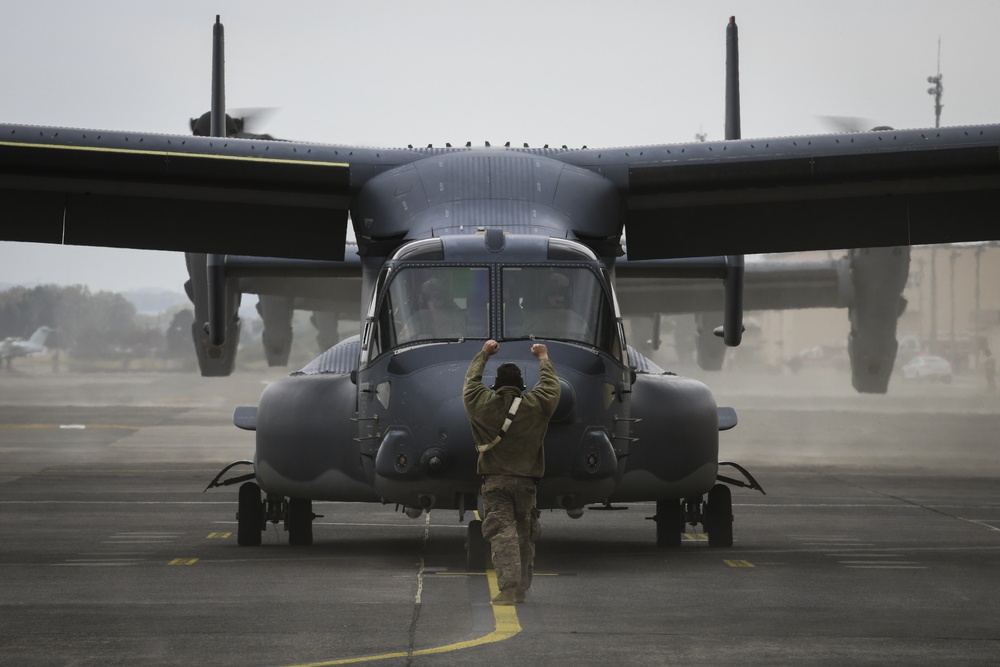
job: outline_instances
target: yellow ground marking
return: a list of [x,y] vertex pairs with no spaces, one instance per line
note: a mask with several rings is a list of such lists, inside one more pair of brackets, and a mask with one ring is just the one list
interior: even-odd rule
[[707,534],[703,533],[682,533],[682,537],[690,541],[706,541],[708,538]]
[[[485,571],[471,571],[467,572],[455,571],[456,572],[448,571],[440,571],[432,573],[438,576],[485,576],[489,573]],[[560,576],[556,573],[548,573],[534,572],[532,576],[535,577],[553,577]]]
[[199,158],[241,161],[250,161],[271,163],[348,168],[350,163],[307,160],[283,159],[258,157],[179,152],[173,151],[140,150],[136,149],[77,146],[58,144],[47,144],[20,142],[6,142],[0,141],[0,146],[6,146],[18,148],[32,148],[55,149],[90,152],[118,153],[173,158]]
[[744,560],[724,560],[723,562],[730,566],[736,568],[751,568],[756,567],[748,561]]
[[207,535],[207,539],[228,539],[233,534],[230,532],[213,532]]
[[169,565],[180,565],[189,566],[195,564],[200,559],[196,558],[176,558],[169,562]]
[[[453,652],[475,647],[507,640],[521,632],[521,628],[515,606],[501,606],[491,605],[495,621],[495,628],[491,633],[475,639],[437,647],[415,650],[411,652],[405,651],[363,657],[342,659],[294,665],[288,667],[322,667],[362,663],[413,656],[432,655]],[[486,571],[491,598],[499,592],[496,576],[493,570]]]

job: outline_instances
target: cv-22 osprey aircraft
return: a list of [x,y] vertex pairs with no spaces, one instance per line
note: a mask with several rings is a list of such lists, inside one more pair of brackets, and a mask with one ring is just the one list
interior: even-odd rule
[[[538,377],[529,346],[544,340],[558,369],[562,393],[545,442],[545,477],[538,482],[538,506],[579,516],[587,506],[644,501],[656,503],[656,543],[677,546],[684,525],[702,523],[713,547],[733,542],[730,484],[761,488],[746,471],[742,480],[720,474],[719,432],[737,425],[735,410],[719,407],[710,389],[699,382],[663,372],[628,346],[615,291],[615,269],[626,233],[629,260],[657,260],[646,269],[661,276],[724,280],[722,339],[732,347],[742,340],[743,254],[817,249],[874,248],[1000,238],[994,216],[1000,205],[1000,125],[740,140],[735,23],[728,26],[726,141],[600,149],[456,146],[384,149],[225,137],[221,24],[216,20],[211,137],[0,125],[0,204],[5,213],[2,240],[205,252],[208,344],[220,350],[227,342],[232,310],[225,281],[235,275],[329,276],[343,260],[348,219],[353,223],[361,266],[360,332],[264,391],[256,407],[236,409],[236,426],[256,431],[255,457],[226,468],[210,486],[239,482],[238,542],[259,545],[266,522],[284,521],[291,544],[312,543],[313,500],[394,504],[413,517],[430,510],[457,510],[461,517],[477,506],[476,452],[460,397],[465,369],[488,338],[503,345],[486,370],[486,383],[501,361],[520,364],[529,387]],[[470,566],[486,555],[477,519],[468,522]],[[224,479],[238,465],[253,466],[250,472]]]

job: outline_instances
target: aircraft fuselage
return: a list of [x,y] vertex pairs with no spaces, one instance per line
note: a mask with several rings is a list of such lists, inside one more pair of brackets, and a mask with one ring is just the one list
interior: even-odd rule
[[[717,470],[718,420],[714,398],[702,384],[674,376],[632,372],[609,272],[591,250],[576,242],[544,236],[508,234],[492,228],[481,234],[424,239],[401,246],[379,271],[361,338],[333,349],[329,357],[268,388],[258,407],[256,473],[265,492],[297,498],[386,502],[416,509],[461,509],[473,508],[481,480],[476,473],[476,452],[461,397],[464,374],[471,360],[489,337],[501,341],[501,351],[487,367],[484,382],[490,384],[497,364],[510,361],[520,365],[528,387],[538,380],[538,367],[528,350],[537,339],[546,342],[560,378],[562,396],[546,437],[546,474],[539,482],[538,506],[572,510],[615,498],[652,500],[700,495],[713,486]],[[424,299],[428,287],[444,292],[445,310],[432,311]],[[559,309],[547,300],[553,284],[565,289]],[[358,371],[348,372],[354,354]],[[633,415],[638,404],[648,414]]]

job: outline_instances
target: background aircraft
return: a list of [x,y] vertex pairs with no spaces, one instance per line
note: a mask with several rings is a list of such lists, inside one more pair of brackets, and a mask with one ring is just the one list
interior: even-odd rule
[[41,326],[28,339],[9,337],[0,342],[0,362],[8,368],[11,367],[13,359],[17,357],[22,357],[45,352],[47,349],[45,345],[49,335],[53,330],[49,327]]
[[[628,205],[624,215],[630,238],[630,250],[636,259],[700,256],[712,251],[737,253],[800,248],[829,248],[851,243],[878,245],[983,238],[982,214],[993,207],[994,175],[991,165],[977,160],[978,150],[994,149],[993,128],[985,128],[983,138],[962,138],[968,131],[946,131],[930,137],[914,132],[861,137],[855,147],[837,148],[839,140],[828,137],[802,137],[803,147],[794,139],[766,141],[760,149],[752,142],[639,146],[635,149],[529,150],[488,154],[513,167],[535,161],[537,170],[554,169],[567,175],[566,187],[581,195],[554,208],[582,225],[560,230],[585,243],[609,267],[616,253],[617,230],[603,224],[614,219],[612,187],[624,191]],[[264,208],[292,202],[275,188],[304,192],[309,200],[332,211],[345,211],[348,196],[358,197],[352,206],[357,230],[367,237],[361,253],[377,261],[395,251],[408,237],[418,243],[429,231],[429,218],[410,219],[422,209],[394,211],[389,204],[394,196],[404,204],[422,206],[421,197],[413,190],[422,169],[453,167],[458,170],[440,182],[442,193],[461,182],[455,175],[469,171],[473,161],[489,155],[481,149],[472,151],[421,149],[364,149],[339,146],[258,144],[260,149],[283,160],[324,167],[328,177],[312,181],[317,170],[277,167],[256,158],[238,163],[251,172],[240,177],[239,184],[252,177],[267,190],[235,193],[225,188],[226,172],[206,173],[199,158],[182,158],[181,153],[248,156],[259,147],[237,143],[218,146],[211,141],[189,141],[184,149],[164,147],[170,139],[110,132],[96,137],[69,131],[55,134],[43,129],[38,138],[25,131],[8,154],[24,153],[25,146],[73,144],[91,151],[102,140],[109,142],[113,152],[138,169],[127,171],[128,179],[141,178],[143,156],[171,154],[171,172],[164,181],[154,176],[144,194],[165,195],[169,204],[200,199],[199,191],[174,179],[198,174],[198,185],[211,185],[214,180],[225,189],[214,189],[211,199],[235,206],[239,221],[251,226],[279,210]],[[214,216],[204,207],[159,208],[135,207],[125,200],[123,209],[92,208],[91,222],[79,237],[75,223],[63,228],[64,237],[43,225],[11,230],[9,239],[62,239],[79,242],[129,244],[163,248],[224,249],[247,254],[278,254],[307,259],[337,259],[344,242],[334,234],[326,244],[312,244],[306,248],[285,237],[251,238],[235,227],[224,229],[203,227]],[[70,220],[108,195],[116,199],[122,190],[100,183],[93,165],[74,173],[75,158],[57,164],[68,170],[70,191],[76,192],[80,184],[71,180],[81,175],[86,179],[86,199],[71,198]],[[53,180],[51,171],[38,171],[15,155],[12,162],[16,176],[6,184],[61,191],[67,184]],[[389,483],[382,491],[411,507],[446,507],[453,501],[445,498],[439,506],[433,494],[420,494],[413,485]],[[27,200],[15,193],[10,203],[39,217],[47,198]],[[652,471],[643,464],[663,464],[648,455],[631,458],[632,472]],[[589,211],[605,209],[607,215],[590,218],[576,209],[585,193],[591,198]],[[552,493],[545,501],[573,510],[574,495]],[[284,232],[301,222],[301,211],[290,210],[281,219]],[[933,226],[943,209],[956,215],[948,231]],[[890,204],[902,203],[919,204],[903,224],[896,226],[902,212]],[[493,253],[502,250],[502,238],[486,233],[486,245]],[[431,259],[436,252],[426,243],[417,255],[407,255],[408,260]],[[375,388],[364,376],[351,377],[364,394]],[[365,268],[371,294],[379,264],[374,263]],[[128,225],[128,219],[143,218],[147,225],[140,231]],[[616,437],[631,439],[627,426],[615,426]],[[740,339],[730,320],[726,327],[726,338]],[[121,147],[132,140],[146,143],[138,151]],[[863,226],[856,225],[860,213],[872,213],[872,204],[876,209]],[[548,219],[538,224],[557,232],[561,226]],[[309,235],[320,230],[307,222],[299,231]],[[622,497],[649,492],[633,485]],[[332,162],[343,150],[350,163]],[[877,142],[888,142],[904,148],[887,150]],[[615,414],[615,422],[629,422],[628,414]],[[379,339],[380,350],[387,350],[392,341]],[[821,165],[816,181],[811,175],[810,167]],[[566,261],[569,244],[556,254]],[[310,157],[289,157],[301,148]],[[537,182],[552,188],[551,175]],[[698,413],[706,410],[709,400],[698,403]],[[261,205],[246,207],[247,199],[257,199]],[[811,156],[808,163],[795,161],[795,156]],[[388,403],[388,395],[378,389],[379,400]],[[647,434],[670,432],[653,426]],[[169,223],[169,234],[158,233],[164,223]],[[434,470],[436,456],[429,456],[427,464]],[[941,163],[940,158],[954,155],[957,160]],[[372,302],[372,308],[383,308],[386,301]],[[627,452],[616,450],[619,465]],[[642,379],[647,387],[657,386],[652,379]],[[465,490],[458,492],[460,504],[465,502]],[[336,374],[344,376],[347,370],[338,365]],[[859,179],[876,187],[858,187]],[[36,164],[52,165],[48,156]],[[803,219],[816,226],[802,228]],[[225,323],[225,312],[214,324]],[[788,198],[788,186],[798,194]],[[288,170],[300,172],[289,180]],[[896,161],[902,150],[907,160]],[[290,513],[303,517],[302,509]],[[524,184],[514,179],[515,189]],[[894,199],[881,199],[888,192]],[[662,224],[669,217],[674,225]],[[555,479],[554,488],[565,480]],[[747,164],[759,169],[746,171]]]

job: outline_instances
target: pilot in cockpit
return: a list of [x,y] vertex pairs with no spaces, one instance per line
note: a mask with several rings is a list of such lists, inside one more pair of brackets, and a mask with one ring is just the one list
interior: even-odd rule
[[421,287],[420,296],[420,309],[406,321],[401,333],[401,341],[406,342],[422,339],[445,338],[458,338],[465,335],[466,323],[465,313],[456,306],[443,282],[435,277],[425,281]]
[[527,317],[526,328],[528,334],[540,337],[567,338],[581,340],[590,340],[592,336],[592,328],[584,318],[571,307],[571,292],[569,279],[561,273],[551,273],[543,289],[545,301],[543,307],[534,309]]

